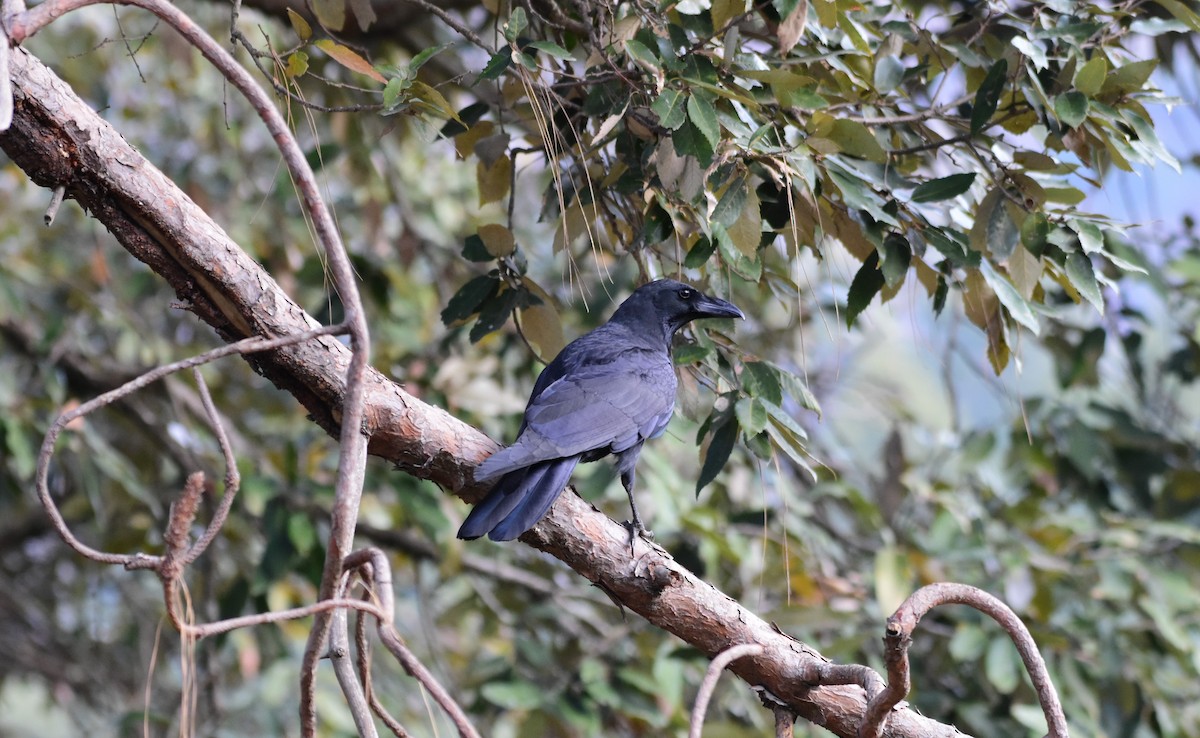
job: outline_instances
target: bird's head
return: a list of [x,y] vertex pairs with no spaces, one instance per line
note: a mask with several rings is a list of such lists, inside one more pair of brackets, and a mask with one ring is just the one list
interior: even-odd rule
[[694,287],[672,279],[659,279],[639,287],[618,309],[613,318],[619,320],[628,319],[659,322],[664,328],[668,339],[680,328],[693,320],[707,318],[744,318],[742,311],[728,301],[706,295]]

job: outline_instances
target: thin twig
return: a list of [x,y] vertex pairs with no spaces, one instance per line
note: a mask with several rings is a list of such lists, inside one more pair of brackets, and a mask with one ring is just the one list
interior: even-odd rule
[[184,565],[192,564],[203,553],[215,538],[224,524],[240,485],[240,477],[231,445],[208,388],[198,367],[193,367],[193,376],[197,384],[202,404],[223,455],[226,471],[224,479],[225,490],[217,509],[204,533],[183,558]]
[[[348,621],[348,610],[338,609],[332,613],[328,654],[333,666],[335,674],[346,700],[356,727],[358,738],[378,738],[378,732],[372,718],[372,711],[361,683],[355,670],[355,665],[349,654]],[[338,593],[339,598],[345,596],[346,577],[343,578],[342,591]]]
[[[50,226],[53,222],[62,204],[65,194],[65,185],[60,184],[54,189],[51,200],[44,214],[43,218],[45,226]],[[4,130],[3,120],[0,120],[0,130]],[[5,49],[1,54],[8,53]],[[8,70],[1,70],[6,74]],[[0,90],[1,96],[4,90]],[[0,38],[0,43],[4,40]]]
[[[361,612],[356,615],[355,632],[356,660],[360,681],[371,708],[376,715],[397,738],[410,738],[410,735],[400,722],[383,706],[374,690],[371,675],[371,650],[366,628],[366,618]],[[369,565],[363,568],[364,578],[368,584],[361,598],[369,601],[373,596],[370,585],[373,581],[373,569]],[[369,578],[365,573],[368,569],[372,573]]]
[[355,599],[329,599],[319,601],[308,605],[287,610],[261,613],[223,620],[208,624],[188,627],[188,632],[196,638],[210,637],[241,628],[280,622],[308,617],[341,609],[353,609],[366,612],[378,618],[383,618],[383,611],[372,604]]
[[717,654],[710,664],[702,682],[693,707],[689,732],[689,738],[700,738],[708,705],[722,671],[733,662],[746,656],[762,654],[763,650],[761,645],[754,643],[747,643],[733,646]]
[[775,722],[775,734],[776,738],[793,738],[794,732],[794,725],[796,721],[796,714],[787,708],[779,705],[772,706]]
[[1002,626],[1014,643],[1030,676],[1047,722],[1049,738],[1068,738],[1068,728],[1059,698],[1051,680],[1043,658],[1027,628],[1017,615],[999,599],[975,587],[954,583],[935,583],[921,588],[912,594],[887,621],[885,658],[889,676],[887,687],[870,699],[859,732],[859,738],[880,738],[891,710],[908,694],[910,686],[908,651],[912,634],[922,617],[935,607],[946,604],[964,604],[983,612]]
[[495,50],[485,42],[473,31],[463,23],[438,6],[425,0],[407,0],[441,19],[445,24],[475,45],[489,54],[494,54]]
[[381,640],[409,675],[417,679],[430,694],[454,724],[461,738],[480,738],[479,734],[471,724],[461,707],[433,675],[407,647],[393,626],[394,600],[390,566],[383,552],[375,548],[367,548],[355,552],[346,557],[346,570],[369,565],[372,571],[372,589],[378,601],[379,609],[387,615],[378,622],[377,633]]
[[344,332],[344,325],[320,327],[308,332],[272,339],[253,337],[217,348],[199,355],[156,368],[60,415],[46,433],[39,453],[35,484],[39,499],[57,532],[70,547],[82,556],[101,563],[114,564],[136,569],[153,568],[158,566],[160,557],[143,554],[115,554],[98,551],[81,542],[70,530],[49,491],[48,480],[49,468],[57,438],[71,422],[113,402],[175,372],[204,364],[229,355],[254,353],[284,347],[319,336]]

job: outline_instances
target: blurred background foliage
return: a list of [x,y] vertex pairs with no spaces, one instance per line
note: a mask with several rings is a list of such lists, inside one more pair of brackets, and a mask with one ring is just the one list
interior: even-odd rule
[[[511,439],[541,358],[599,321],[641,278],[679,274],[737,302],[752,319],[693,330],[679,349],[681,408],[668,433],[643,453],[640,496],[658,541],[702,577],[834,660],[879,665],[883,620],[913,588],[937,580],[965,581],[998,594],[1024,618],[1045,653],[1076,736],[1200,736],[1200,330],[1200,233],[1186,214],[1137,230],[1079,204],[1121,170],[1158,162],[1192,171],[1189,155],[1157,140],[1159,84],[1191,74],[1200,22],[1186,3],[766,2],[439,4],[490,48],[481,49],[426,11],[403,2],[320,0],[307,9],[246,1],[236,24],[281,91],[350,246],[369,310],[376,367],[498,439]],[[180,646],[161,625],[161,589],[149,576],[100,568],[70,556],[33,500],[31,478],[40,437],[57,412],[151,367],[216,344],[211,333],[173,305],[170,290],[70,203],[48,229],[40,221],[49,196],[0,159],[0,733],[23,736],[82,730],[102,736],[177,730]],[[393,555],[400,631],[491,735],[682,735],[704,658],[616,607],[561,564],[522,546],[454,540],[464,504],[377,461],[370,466],[359,537]],[[96,7],[64,18],[26,44],[222,224],[312,314],[327,321],[340,310],[270,137],[200,58],[145,13]],[[237,449],[245,486],[222,536],[188,579],[200,620],[311,602],[316,592],[337,447],[290,400],[235,360],[205,370]],[[177,376],[90,417],[61,440],[51,482],[78,534],[99,548],[126,551],[157,547],[168,506],[189,471],[222,472],[191,381]],[[914,648],[914,707],[976,735],[1043,735],[1040,714],[1014,649],[988,620],[950,607],[924,621]],[[296,670],[307,626],[297,622],[200,642],[199,735],[295,734]],[[721,686],[705,735],[767,735],[771,722],[751,692],[731,678]],[[416,733],[450,730],[389,660],[376,659],[376,688]],[[577,474],[579,492],[619,518],[625,499],[603,462]],[[354,733],[328,669],[321,672],[322,734]],[[219,38],[229,37],[230,8],[222,3],[184,3]]]

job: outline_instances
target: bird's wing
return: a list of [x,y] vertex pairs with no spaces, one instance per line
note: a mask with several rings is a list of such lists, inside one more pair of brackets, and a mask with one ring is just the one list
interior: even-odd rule
[[512,470],[550,459],[574,456],[602,448],[619,452],[661,432],[671,417],[675,401],[676,378],[669,360],[650,352],[626,351],[613,360],[600,364],[578,366],[548,385],[530,403],[525,415],[525,428],[516,443],[492,456],[476,469],[475,479],[483,482]]

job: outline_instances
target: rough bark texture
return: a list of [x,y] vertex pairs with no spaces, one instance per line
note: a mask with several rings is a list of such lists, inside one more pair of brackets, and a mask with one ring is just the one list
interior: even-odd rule
[[[315,327],[315,322],[187,196],[101,119],[46,67],[23,50],[14,49],[10,66],[15,96],[14,126],[0,137],[0,146],[37,184],[50,188],[64,184],[69,196],[107,226],[125,248],[168,281],[186,306],[228,341],[253,335],[278,336]],[[856,686],[813,686],[831,677],[830,663],[816,651],[784,634],[678,564],[661,549],[639,543],[636,558],[630,559],[626,530],[571,493],[554,505],[549,516],[521,539],[558,558],[645,619],[711,655],[743,642],[763,645],[763,655],[740,660],[730,668],[748,684],[760,688],[808,720],[842,736],[854,736],[867,702],[864,690]],[[371,435],[370,452],[421,478],[429,479],[472,502],[482,494],[471,481],[471,469],[497,446],[486,436],[440,409],[420,401],[376,371],[369,381],[365,430]],[[349,350],[334,338],[324,338],[276,352],[247,357],[258,372],[295,396],[323,428],[335,435]],[[934,738],[963,735],[955,729],[902,708],[891,716],[884,736]]]

